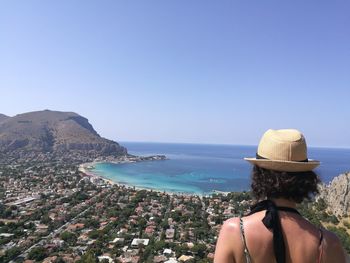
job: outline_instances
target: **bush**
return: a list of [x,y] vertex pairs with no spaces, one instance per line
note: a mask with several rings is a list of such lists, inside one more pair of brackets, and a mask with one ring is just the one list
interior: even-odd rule
[[87,251],[81,258],[79,261],[76,262],[81,263],[97,263],[98,261],[97,257],[95,255],[92,251]]
[[320,198],[316,203],[315,201],[315,209],[318,211],[323,211],[327,209],[327,205],[324,199]]
[[350,229],[350,222],[348,221],[343,221],[344,226],[348,229]]
[[21,249],[17,247],[16,247],[8,249],[5,253],[5,256],[4,257],[0,257],[0,262],[5,262],[9,261],[17,256],[21,253]]
[[60,238],[66,242],[70,244],[74,244],[77,240],[77,238],[75,234],[71,232],[67,231],[66,231],[62,233],[61,232]]
[[206,252],[207,248],[205,244],[197,244],[195,245],[194,245],[192,249],[191,249],[193,253],[197,255],[199,258],[203,258]]
[[28,257],[29,259],[39,261],[43,260],[47,256],[45,248],[41,247],[36,247],[34,248],[29,252]]
[[100,235],[100,231],[96,230],[92,230],[94,231],[89,232],[88,237],[89,235],[89,238],[93,239],[97,239]]

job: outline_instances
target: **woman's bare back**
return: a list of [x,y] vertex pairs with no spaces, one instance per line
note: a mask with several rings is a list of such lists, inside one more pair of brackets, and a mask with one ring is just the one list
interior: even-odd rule
[[[345,255],[339,240],[334,234],[322,229],[323,237],[321,245],[320,242],[320,230],[298,214],[289,213],[280,211],[279,214],[285,243],[286,263],[316,263],[322,253],[322,260],[319,262],[337,262],[341,263],[346,262]],[[242,218],[246,243],[253,263],[276,263],[273,251],[273,236],[271,231],[264,226],[262,220],[265,215],[265,210]],[[225,222],[220,233],[215,254],[215,263],[245,263],[244,246],[241,235],[239,218],[231,218]]]

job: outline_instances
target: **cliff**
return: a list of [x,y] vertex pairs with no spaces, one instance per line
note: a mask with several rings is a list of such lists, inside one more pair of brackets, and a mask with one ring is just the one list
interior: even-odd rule
[[328,206],[328,210],[334,214],[338,216],[343,216],[350,213],[350,172],[347,172],[336,177],[327,185],[322,185],[320,188],[320,193],[318,197],[324,199]]
[[73,112],[64,112],[45,110],[41,111],[31,112],[17,115],[13,117],[8,117],[4,115],[0,115],[0,153],[11,153],[15,152],[28,153],[38,152],[39,153],[53,153],[57,155],[66,155],[70,153],[78,153],[96,157],[101,156],[118,156],[127,154],[127,150],[116,142],[103,138],[97,133],[87,119]]

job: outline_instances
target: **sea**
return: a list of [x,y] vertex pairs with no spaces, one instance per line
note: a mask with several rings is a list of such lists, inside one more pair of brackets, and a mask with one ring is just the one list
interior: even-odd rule
[[[150,189],[175,193],[203,195],[208,195],[218,192],[245,191],[250,189],[250,178],[252,166],[242,159],[245,157],[254,157],[256,152],[257,146],[227,145],[189,144],[167,143],[155,143],[125,142],[120,144],[125,146],[130,154],[144,156],[155,155],[157,154],[166,155],[167,160],[117,164],[111,163],[97,163],[91,172],[112,180],[117,183],[137,188]],[[350,171],[350,149],[330,148],[321,148],[309,147],[307,156],[311,159],[321,160],[321,165],[314,171],[320,175],[322,181],[326,183],[330,182],[335,176],[345,172]]]

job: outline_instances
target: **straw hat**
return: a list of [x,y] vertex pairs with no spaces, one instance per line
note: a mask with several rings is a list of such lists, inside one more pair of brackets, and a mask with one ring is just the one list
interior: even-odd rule
[[305,139],[302,133],[294,129],[288,129],[274,130],[270,129],[265,132],[260,141],[257,152],[256,158],[243,158],[252,164],[267,169],[279,171],[294,172],[299,172],[310,171],[317,167],[320,163],[319,161],[313,160],[307,158],[307,148]]

